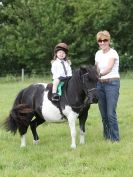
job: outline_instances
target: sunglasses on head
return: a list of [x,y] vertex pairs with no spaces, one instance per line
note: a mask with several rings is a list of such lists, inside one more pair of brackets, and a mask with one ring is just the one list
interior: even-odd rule
[[99,39],[98,42],[99,43],[105,42],[103,43],[108,42],[108,39],[102,39],[104,40]]

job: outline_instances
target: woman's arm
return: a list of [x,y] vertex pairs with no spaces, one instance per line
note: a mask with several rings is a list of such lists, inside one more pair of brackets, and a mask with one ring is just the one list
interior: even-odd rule
[[[109,72],[110,74],[110,70],[111,71],[113,67],[115,62],[115,58],[111,58],[108,63],[107,67],[102,71],[101,71],[99,75],[100,75],[100,77],[108,74]],[[97,66],[97,68],[98,68],[98,67]]]

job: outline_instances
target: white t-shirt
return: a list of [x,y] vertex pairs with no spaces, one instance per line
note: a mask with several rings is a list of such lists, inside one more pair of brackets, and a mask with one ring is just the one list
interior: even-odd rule
[[[64,70],[61,62],[63,60],[61,60],[57,58],[57,59],[52,62],[52,64],[51,71],[53,75],[53,79],[56,79],[62,76],[62,77],[66,77],[65,72]],[[67,62],[69,61],[64,61],[64,64],[67,72],[67,76],[72,76],[72,71],[69,63]]]
[[106,75],[101,77],[101,79],[114,78],[118,78],[120,77],[119,72],[119,58],[118,54],[115,49],[110,48],[110,49],[107,53],[103,53],[103,51],[101,50],[97,51],[95,55],[95,63],[97,63],[100,70],[100,72],[104,71],[104,70],[107,66],[110,59],[113,58],[115,59],[115,62],[111,71],[111,72]]

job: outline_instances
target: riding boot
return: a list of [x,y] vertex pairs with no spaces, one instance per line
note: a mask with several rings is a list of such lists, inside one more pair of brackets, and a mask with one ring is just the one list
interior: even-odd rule
[[52,101],[59,101],[59,95],[57,93],[53,93],[52,96]]

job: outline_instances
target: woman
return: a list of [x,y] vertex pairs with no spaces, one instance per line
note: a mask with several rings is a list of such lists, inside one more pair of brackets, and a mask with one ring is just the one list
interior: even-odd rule
[[103,133],[104,137],[106,140],[110,140],[113,142],[118,142],[120,138],[119,137],[119,130],[118,126],[116,110],[119,94],[120,83],[119,66],[119,58],[118,53],[114,49],[110,47],[110,33],[107,31],[102,31],[98,32],[96,37],[100,50],[97,51],[95,55],[95,63],[99,72],[99,74],[100,78],[98,84],[97,82],[97,87],[99,91],[99,101],[98,103],[102,119],[103,127]]

